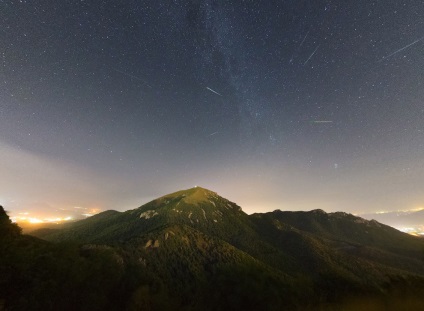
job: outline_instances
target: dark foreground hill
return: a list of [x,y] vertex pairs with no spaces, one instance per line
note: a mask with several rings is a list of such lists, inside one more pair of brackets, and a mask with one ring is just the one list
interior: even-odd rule
[[18,231],[6,237],[0,251],[7,255],[0,260],[0,298],[9,309],[118,310],[376,310],[398,310],[419,309],[424,303],[424,240],[400,232],[390,227],[344,213],[326,213],[320,210],[308,212],[289,212],[275,211],[271,213],[247,215],[235,204],[206,189],[198,187],[163,196],[136,209],[124,212],[107,211],[57,230],[49,229],[32,232],[38,238],[20,235]]

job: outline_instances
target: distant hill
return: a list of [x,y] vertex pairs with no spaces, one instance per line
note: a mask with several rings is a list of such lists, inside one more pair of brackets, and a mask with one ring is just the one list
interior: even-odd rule
[[400,229],[415,228],[420,228],[424,229],[424,210],[420,210],[416,211],[402,211],[379,213],[374,213],[359,215],[366,219],[374,219],[382,223],[384,223],[392,227]]
[[[386,225],[341,212],[328,214],[321,210],[306,212],[276,212],[248,215],[236,204],[207,189],[196,187],[163,196],[138,208],[124,212],[107,211],[77,222],[66,224],[61,228],[36,230],[33,235],[48,242],[34,240],[34,244],[47,243],[45,247],[71,249],[72,256],[84,258],[87,271],[78,273],[79,277],[68,282],[67,286],[77,285],[79,280],[90,276],[90,270],[97,271],[98,256],[106,256],[100,266],[116,266],[96,282],[100,309],[157,310],[346,310],[396,310],[417,309],[424,304],[424,240],[398,231]],[[111,283],[107,281],[109,273],[117,273]],[[62,278],[58,270],[51,277]],[[109,290],[115,291],[120,295],[107,295]],[[15,300],[10,300],[10,306],[19,305]],[[49,257],[65,256],[52,252]],[[43,266],[49,276],[49,266]]]

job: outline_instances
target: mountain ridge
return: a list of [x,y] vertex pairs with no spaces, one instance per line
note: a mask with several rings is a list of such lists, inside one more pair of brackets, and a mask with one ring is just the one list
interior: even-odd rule
[[[242,211],[241,207],[211,191],[200,187],[196,187],[167,194],[134,209],[123,212],[108,211],[53,231],[35,231],[34,236],[54,242],[76,241],[82,245],[108,245],[122,258],[124,265],[132,262],[138,269],[150,271],[148,278],[159,283],[163,281],[169,299],[178,297],[178,307],[197,308],[189,299],[190,295],[207,300],[195,287],[208,288],[226,302],[225,293],[220,290],[209,288],[203,281],[210,279],[224,283],[223,288],[228,289],[229,275],[238,280],[233,286],[240,286],[239,281],[249,282],[263,274],[275,287],[262,284],[258,298],[265,295],[264,288],[272,292],[285,288],[294,298],[286,298],[280,301],[277,294],[269,299],[294,309],[307,307],[302,301],[308,298],[314,305],[323,302],[337,305],[343,304],[346,299],[359,299],[363,294],[370,295],[380,303],[391,295],[393,290],[408,289],[412,286],[424,290],[424,240],[406,234],[372,220],[367,220],[344,212],[326,213],[321,210],[302,212],[276,211],[249,215]],[[242,296],[256,306],[258,301],[243,292]],[[233,275],[233,271],[239,271],[240,275]],[[218,281],[222,272],[224,280]]]

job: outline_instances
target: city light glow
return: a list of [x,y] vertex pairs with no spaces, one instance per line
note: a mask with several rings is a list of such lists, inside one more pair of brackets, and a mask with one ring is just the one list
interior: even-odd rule
[[70,216],[62,217],[49,217],[45,218],[33,217],[22,216],[19,216],[15,217],[11,217],[12,222],[19,223],[42,224],[40,223],[60,223],[70,221],[74,219],[74,218]]

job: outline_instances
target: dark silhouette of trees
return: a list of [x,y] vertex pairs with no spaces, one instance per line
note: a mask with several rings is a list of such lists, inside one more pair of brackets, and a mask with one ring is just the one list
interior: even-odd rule
[[0,239],[5,239],[19,236],[21,233],[21,228],[16,224],[12,223],[12,222],[3,207],[3,206],[0,205]]

